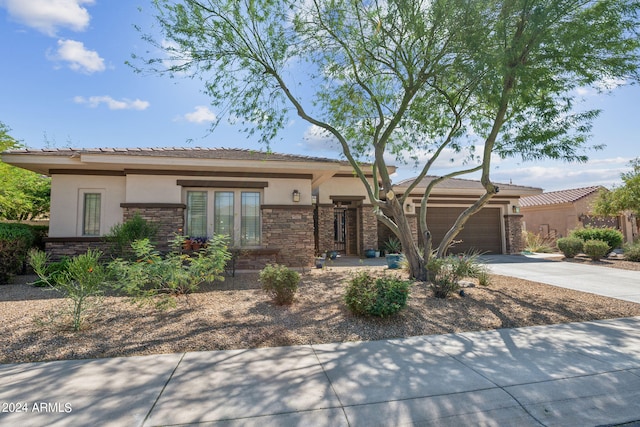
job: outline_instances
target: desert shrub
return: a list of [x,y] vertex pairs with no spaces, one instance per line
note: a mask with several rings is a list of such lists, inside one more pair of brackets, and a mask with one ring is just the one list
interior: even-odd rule
[[525,244],[524,250],[526,251],[538,253],[549,253],[553,252],[553,248],[551,242],[552,239],[543,237],[537,234],[530,232],[524,232]]
[[226,238],[222,236],[215,236],[209,240],[207,247],[192,254],[183,254],[180,250],[184,237],[178,235],[172,242],[172,251],[163,256],[148,239],[137,240],[132,243],[132,248],[136,258],[132,260],[120,258],[113,261],[109,264],[109,268],[116,279],[116,289],[132,297],[134,301],[142,303],[154,302],[157,308],[164,309],[175,305],[174,296],[193,292],[197,290],[201,284],[218,280],[224,280],[222,275],[226,264],[231,256],[227,248]]
[[430,286],[436,298],[446,298],[460,289],[459,281],[466,277],[476,278],[486,272],[486,268],[478,262],[479,253],[470,253],[472,254],[451,255],[446,257],[440,258],[434,256],[430,257],[427,266],[430,282]]
[[0,223],[0,284],[7,283],[10,277],[23,271],[29,250],[32,246],[34,242],[34,234],[32,230],[28,225],[16,223]]
[[397,277],[389,276],[378,278],[374,278],[366,272],[360,272],[353,277],[349,282],[346,290],[344,300],[351,312],[358,315],[369,315],[383,317],[394,315],[399,311],[406,306],[409,294],[410,282],[401,280]]
[[559,238],[557,241],[557,246],[559,250],[563,253],[566,258],[574,258],[578,254],[582,252],[583,248],[583,242],[581,239],[574,237],[568,237],[564,238]]
[[485,267],[479,273],[477,277],[478,278],[478,282],[480,286],[489,286],[491,283],[491,276]]
[[598,240],[606,242],[609,248],[608,252],[620,247],[623,241],[623,235],[620,231],[613,228],[604,227],[600,228],[590,227],[578,229],[570,231],[570,237],[575,237],[580,239],[584,242],[591,240]]
[[109,277],[105,266],[99,261],[102,255],[100,251],[89,250],[85,253],[72,257],[66,262],[65,269],[54,274],[48,262],[48,255],[38,250],[32,250],[29,254],[30,264],[41,280],[59,292],[72,302],[70,312],[73,330],[77,331],[81,329],[84,323],[87,313],[99,304],[97,297],[101,296],[108,287]]
[[349,281],[345,293],[344,300],[351,312],[358,315],[365,315],[370,314],[371,308],[375,303],[377,296],[375,280],[372,276],[365,271],[360,271],[353,276]]
[[259,273],[259,279],[263,290],[272,297],[275,303],[281,305],[291,304],[298,289],[298,284],[300,280],[300,275],[296,272],[282,265],[276,264],[268,265]]
[[637,241],[633,243],[629,243],[624,246],[624,255],[626,260],[637,262],[640,262],[640,240]]
[[48,279],[47,281],[39,279],[32,284],[37,287],[45,287],[58,284],[65,276],[68,271],[68,266],[70,259],[69,257],[63,257],[60,261],[47,263],[47,271]]
[[130,219],[120,224],[116,224],[110,229],[109,233],[104,236],[104,240],[112,244],[112,255],[115,257],[120,257],[135,258],[135,254],[131,247],[132,243],[137,240],[147,239],[151,241],[155,239],[158,229],[158,225],[141,217],[139,213],[135,213]]
[[591,240],[587,240],[583,245],[583,249],[584,253],[588,255],[593,261],[597,261],[606,256],[609,252],[610,248],[607,242],[602,241],[593,239]]

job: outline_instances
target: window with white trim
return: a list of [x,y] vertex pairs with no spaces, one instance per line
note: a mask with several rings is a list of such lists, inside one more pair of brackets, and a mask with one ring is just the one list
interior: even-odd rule
[[262,195],[261,191],[232,189],[216,189],[203,190],[186,190],[186,234],[193,237],[211,236],[215,234],[225,235],[229,237],[230,246],[241,247],[258,247],[261,243],[261,212],[260,208]]
[[84,192],[82,195],[82,236],[100,236],[101,232],[101,221],[102,193]]

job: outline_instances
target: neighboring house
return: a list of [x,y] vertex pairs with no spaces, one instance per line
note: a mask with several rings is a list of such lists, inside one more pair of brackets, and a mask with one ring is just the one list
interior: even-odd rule
[[[298,267],[312,265],[315,254],[336,249],[344,254],[362,256],[365,249],[378,247],[380,242],[379,225],[363,186],[348,162],[331,159],[236,149],[174,148],[144,149],[87,149],[17,150],[1,154],[4,162],[52,177],[50,228],[46,246],[53,259],[82,252],[89,247],[105,248],[101,239],[115,224],[123,222],[137,213],[159,225],[160,249],[166,249],[169,240],[177,233],[195,237],[228,234],[232,247],[241,249],[238,268],[260,268],[266,264],[276,262]],[[466,244],[483,251],[511,253],[520,251],[520,215],[517,210],[519,196],[542,190],[501,184],[500,193],[479,213],[473,217],[463,232],[460,249]],[[483,193],[479,182],[454,179],[441,183],[433,194],[434,236],[463,208]],[[407,209],[415,209],[421,195],[417,192]],[[405,181],[395,188],[397,194],[407,187]],[[373,178],[369,166],[365,165],[365,175]]]
[[626,241],[632,241],[638,232],[634,219],[631,215],[622,215],[615,217],[602,217],[593,214],[592,207],[600,191],[606,189],[600,185],[580,188],[549,192],[522,198],[520,203],[526,230],[545,238],[553,239],[565,237],[575,228],[590,226],[598,227],[605,226],[616,228],[622,232]]

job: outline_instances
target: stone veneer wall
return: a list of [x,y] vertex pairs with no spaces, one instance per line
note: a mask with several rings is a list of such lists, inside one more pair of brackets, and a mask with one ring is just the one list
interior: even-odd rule
[[262,246],[266,249],[278,249],[277,262],[292,267],[307,267],[313,265],[314,257],[314,231],[313,206],[300,206],[290,205],[274,206],[264,205],[262,209]]
[[334,249],[334,208],[332,204],[317,205],[318,215],[318,249],[320,254]]
[[507,215],[504,215],[505,224],[506,246],[506,254],[519,254],[524,248],[525,243],[524,240],[522,226],[522,214],[511,214]]
[[88,249],[99,250],[105,254],[109,253],[111,247],[109,243],[105,242],[100,238],[94,237],[72,237],[68,238],[45,238],[45,250],[49,255],[51,261],[55,262],[59,261],[64,257],[70,257],[85,253]]
[[361,237],[359,251],[359,255],[363,256],[366,249],[378,249],[378,221],[371,205],[364,205],[359,207],[358,212],[360,216],[360,235]]

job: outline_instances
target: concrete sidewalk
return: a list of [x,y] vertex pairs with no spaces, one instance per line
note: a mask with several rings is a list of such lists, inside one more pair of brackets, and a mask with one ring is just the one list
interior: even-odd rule
[[515,277],[552,285],[640,303],[640,271],[631,271],[601,266],[578,263],[553,261],[549,255],[486,255],[481,258],[490,268],[493,273],[501,275]]
[[387,426],[410,425],[458,426],[465,425],[502,426],[592,426],[640,421],[640,317],[624,319],[379,341],[215,352],[201,352],[109,359],[0,365],[0,426],[149,426],[172,425],[226,426]]

